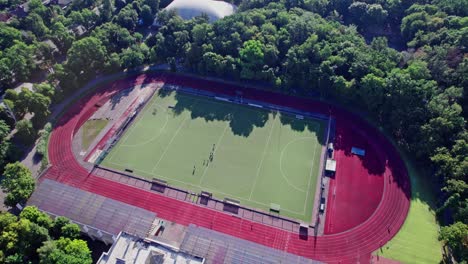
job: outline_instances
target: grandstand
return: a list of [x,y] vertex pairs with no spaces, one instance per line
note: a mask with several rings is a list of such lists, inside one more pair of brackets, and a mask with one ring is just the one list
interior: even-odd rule
[[258,264],[273,263],[304,264],[319,264],[320,262],[305,258],[282,251],[223,234],[206,228],[189,225],[185,236],[181,246],[181,251],[191,255],[199,256],[208,260],[212,263],[241,263]]
[[54,181],[45,179],[37,188],[29,200],[27,205],[33,205],[52,216],[64,216],[70,219],[79,225],[82,231],[92,238],[100,240],[107,243],[112,243],[117,235],[122,231],[144,238],[150,229],[153,222],[156,217],[155,213],[89,192]]

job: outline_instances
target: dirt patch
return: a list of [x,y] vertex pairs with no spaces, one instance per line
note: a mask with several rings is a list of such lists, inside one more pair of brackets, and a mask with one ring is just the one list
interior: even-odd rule
[[102,119],[92,119],[94,120],[90,120],[86,121],[82,128],[83,137],[82,138],[83,149],[87,149],[100,132],[105,128],[109,121],[110,120]]

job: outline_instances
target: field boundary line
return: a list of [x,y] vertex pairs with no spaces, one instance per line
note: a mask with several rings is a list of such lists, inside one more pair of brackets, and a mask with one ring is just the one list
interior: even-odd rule
[[[269,205],[255,200],[252,200],[244,198],[217,190],[210,188],[211,187],[202,186],[190,183],[172,178],[167,177],[159,174],[139,169],[134,169],[134,171],[150,175],[154,177],[156,177],[166,179],[170,181],[175,181],[186,185],[195,187],[200,189],[201,190],[205,190],[224,195],[227,197],[230,197],[238,199],[242,201],[247,201],[260,205],[265,206],[265,208],[269,208]],[[299,212],[283,208],[280,209],[283,211],[287,211],[287,212],[301,216],[305,216]],[[115,165],[122,166],[119,164],[109,162]],[[247,205],[247,206],[252,207],[251,205]]]
[[[319,144],[321,143],[317,142],[314,147],[313,155],[311,163],[311,169],[310,169],[308,185],[307,189],[306,198],[304,204],[304,211],[303,209],[304,215],[306,212],[306,208],[308,198],[309,200],[310,189],[310,185],[312,177],[312,174],[314,170],[314,164],[317,150],[317,145],[321,145]],[[313,210],[314,203],[313,205],[312,203],[312,210]],[[318,170],[320,168],[315,168],[315,170]],[[314,201],[311,202],[313,203]]]
[[253,184],[252,189],[249,196],[249,200],[251,200],[253,192],[254,192],[257,181],[262,167],[263,161],[264,161],[267,150],[270,143],[272,134],[274,130],[274,126],[277,118],[273,117],[273,120],[269,135],[265,145],[264,148],[261,159],[260,160],[258,165],[257,166],[257,171],[254,180]]
[[[233,195],[219,191],[210,188],[204,187],[203,188],[205,189],[212,192],[222,194],[227,196],[230,197],[238,199],[242,201],[242,200],[247,201],[260,205],[265,206],[267,209],[270,208],[270,205],[259,202],[255,200],[252,200]],[[295,214],[302,216],[301,213],[301,212],[294,211],[282,208],[281,207],[281,211],[286,211],[290,213]],[[202,186],[199,186],[197,187],[202,188]],[[251,205],[250,207],[252,207]]]
[[[183,181],[172,178],[167,177],[156,173],[150,172],[143,170],[139,169],[135,169],[134,171],[150,175],[153,177],[156,177],[166,179],[170,181],[174,181],[191,186],[199,188],[201,188],[201,186],[190,183]],[[144,175],[143,177],[145,178]]]
[[[166,153],[169,149],[169,148],[176,137],[180,131],[183,126],[190,117],[190,115],[188,115],[182,122],[181,124],[174,135],[171,139],[167,146],[166,147],[163,153],[158,161],[152,169],[151,172],[153,173],[161,161],[164,157]],[[197,101],[192,105],[196,105],[198,101]]]

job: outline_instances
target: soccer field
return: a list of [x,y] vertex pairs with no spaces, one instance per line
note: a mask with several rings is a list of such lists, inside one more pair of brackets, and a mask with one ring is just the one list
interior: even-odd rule
[[272,202],[281,206],[281,215],[305,221],[311,221],[312,211],[324,137],[325,122],[309,119],[300,120],[291,115],[230,103],[168,90],[160,90],[152,98],[100,165],[122,171],[130,168],[135,174],[149,179],[156,178],[165,180],[171,185],[197,192],[208,191],[221,200],[226,197],[238,200],[244,205],[268,211]]

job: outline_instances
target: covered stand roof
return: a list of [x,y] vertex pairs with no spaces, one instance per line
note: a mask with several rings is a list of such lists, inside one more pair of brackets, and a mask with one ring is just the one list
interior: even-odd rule
[[226,16],[232,15],[236,11],[237,7],[229,3],[221,1],[207,0],[175,0],[164,9],[169,10],[174,10],[184,19],[188,20],[194,17],[199,16],[203,14],[207,14],[211,23]]

